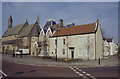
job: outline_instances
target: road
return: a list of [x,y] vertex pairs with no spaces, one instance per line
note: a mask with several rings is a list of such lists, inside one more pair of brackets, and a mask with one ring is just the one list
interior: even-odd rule
[[91,79],[96,79],[98,77],[118,77],[118,67],[102,67],[88,68],[74,67],[76,66],[72,67],[71,66],[67,67],[59,67],[43,66],[39,66],[29,65],[14,63],[6,61],[3,60],[2,63],[2,71],[6,74],[7,74],[8,77],[80,77],[86,79],[86,78]]

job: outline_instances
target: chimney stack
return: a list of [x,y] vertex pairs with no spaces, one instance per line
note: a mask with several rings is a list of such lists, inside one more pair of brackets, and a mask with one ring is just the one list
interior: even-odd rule
[[11,14],[8,20],[8,29],[12,27],[13,19],[12,21],[12,17]]
[[59,23],[60,27],[63,27],[63,19],[59,19]]

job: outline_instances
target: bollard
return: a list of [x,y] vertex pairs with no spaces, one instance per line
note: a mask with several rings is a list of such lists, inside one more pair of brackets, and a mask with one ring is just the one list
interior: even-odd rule
[[15,54],[13,49],[13,57],[15,57]]
[[21,59],[22,57],[22,51],[21,53]]
[[98,64],[100,65],[100,57],[98,60]]
[[22,57],[22,50],[20,51],[21,53],[21,59]]

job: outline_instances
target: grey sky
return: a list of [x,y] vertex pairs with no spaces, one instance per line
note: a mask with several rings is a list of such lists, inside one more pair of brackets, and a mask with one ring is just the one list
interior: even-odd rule
[[64,22],[64,24],[71,22],[76,23],[74,24],[79,25],[86,24],[96,22],[96,20],[100,13],[100,17],[99,17],[101,25],[101,28],[104,30],[106,38],[107,37],[114,37],[116,44],[118,40],[118,3],[116,2],[3,2],[2,5],[2,24],[3,28],[2,29],[2,33],[4,33],[6,31],[8,22],[9,15],[12,14],[13,20],[13,26],[24,23],[27,18],[30,25],[31,24],[35,22],[37,18],[37,15],[39,15],[40,21],[40,27],[42,28],[47,20],[48,19],[54,19],[58,24],[59,19],[62,18]]

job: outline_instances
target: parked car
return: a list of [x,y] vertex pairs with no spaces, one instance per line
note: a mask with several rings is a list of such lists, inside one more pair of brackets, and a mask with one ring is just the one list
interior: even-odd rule
[[15,55],[22,55],[20,54],[25,55],[29,55],[30,53],[29,54],[29,49],[19,49],[16,53],[15,51]]

